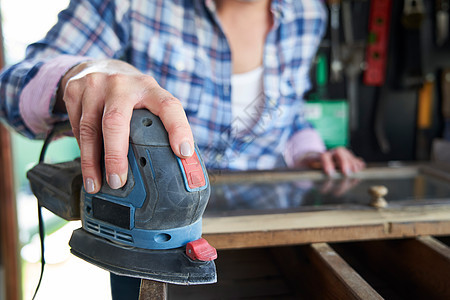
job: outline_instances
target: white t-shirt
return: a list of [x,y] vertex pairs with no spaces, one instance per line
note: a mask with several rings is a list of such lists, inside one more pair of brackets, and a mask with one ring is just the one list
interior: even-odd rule
[[241,133],[251,128],[257,121],[261,115],[264,105],[263,73],[263,67],[262,66],[245,73],[233,74],[231,78],[231,86],[232,92],[231,96],[232,124],[232,128],[235,133]]
[[[235,134],[239,134],[251,129],[256,123],[261,116],[265,103],[263,80],[263,67],[261,66],[253,70],[245,73],[233,74],[231,79],[232,89],[231,99],[232,119],[232,129]],[[285,153],[285,159],[288,167],[301,166],[302,159],[307,153],[316,152],[320,153],[326,151],[325,146],[321,138],[314,129],[305,129],[296,133],[287,143]]]

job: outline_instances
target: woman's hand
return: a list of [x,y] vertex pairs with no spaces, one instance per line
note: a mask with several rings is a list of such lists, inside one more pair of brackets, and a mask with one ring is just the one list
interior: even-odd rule
[[353,173],[361,171],[365,168],[365,162],[360,158],[355,156],[352,152],[347,149],[343,147],[340,147],[327,151],[323,153],[309,153],[302,159],[301,164],[314,169],[322,169],[327,175],[331,176],[337,171],[335,170],[340,170],[343,174],[347,176]]
[[84,62],[71,69],[61,81],[55,110],[64,112],[68,114],[74,135],[80,148],[83,179],[85,190],[89,193],[96,193],[100,189],[102,176],[100,166],[102,147],[104,147],[104,155],[106,178],[110,187],[114,189],[122,187],[127,179],[128,163],[127,156],[129,144],[130,121],[134,109],[146,108],[159,117],[167,130],[172,149],[176,155],[182,158],[192,156],[194,147],[193,136],[185,113],[180,101],[158,85],[152,77],[144,74],[132,66],[124,62],[115,60]]

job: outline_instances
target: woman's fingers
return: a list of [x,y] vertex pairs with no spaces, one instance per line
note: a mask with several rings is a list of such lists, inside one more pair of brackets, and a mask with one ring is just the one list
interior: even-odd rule
[[327,152],[322,153],[321,158],[320,156],[323,171],[329,176],[332,176],[335,172],[335,165],[333,159],[333,155],[331,152],[327,151]]
[[352,173],[351,164],[352,166],[351,161],[350,152],[346,149],[342,147],[339,147],[332,150],[334,160],[338,166],[338,167],[343,174],[348,176]]
[[341,171],[344,174],[348,176],[353,173],[358,172],[365,168],[365,163],[359,158],[354,155],[351,151],[347,149],[342,147],[337,148],[332,150],[334,160],[337,166]]
[[341,171],[344,175],[348,176],[353,173],[358,172],[364,169],[365,165],[364,161],[360,158],[356,157],[351,151],[343,147],[339,147],[329,151],[324,152],[317,156],[308,156],[307,161],[307,165],[313,168],[321,168],[328,176],[332,176],[335,172],[337,170]]

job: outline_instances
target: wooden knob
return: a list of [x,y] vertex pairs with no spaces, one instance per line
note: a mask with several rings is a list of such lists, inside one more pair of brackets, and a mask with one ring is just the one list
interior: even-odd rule
[[380,185],[378,186],[371,186],[368,191],[372,198],[370,205],[377,208],[383,208],[387,206],[388,204],[384,198],[388,193],[388,189],[384,186]]

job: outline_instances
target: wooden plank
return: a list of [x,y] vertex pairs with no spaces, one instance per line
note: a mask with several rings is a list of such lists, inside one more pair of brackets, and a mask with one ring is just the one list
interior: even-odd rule
[[443,258],[447,263],[450,262],[450,248],[446,245],[435,238],[430,236],[419,236],[421,237],[417,237],[417,241],[424,245],[424,247],[429,251],[436,252],[433,254],[442,256],[442,260]]
[[448,278],[450,278],[450,269],[449,248],[441,243],[430,237],[415,239],[408,239],[385,241],[374,241],[359,243],[344,244],[338,245],[347,251],[348,255],[355,257],[369,267],[372,272],[387,282],[392,290],[401,298],[430,299],[450,299],[450,287],[448,284]]
[[287,213],[243,216],[218,217],[204,218],[203,223],[204,233],[212,234],[261,231],[301,229],[321,228],[351,226],[374,225],[385,224],[389,227],[391,223],[419,222],[438,221],[450,221],[450,205],[439,205],[427,206],[417,206],[387,209],[347,210],[337,210],[306,212]]
[[295,299],[381,299],[380,295],[354,270],[326,243],[319,243],[317,244],[289,247],[277,247],[271,248],[273,258],[284,274],[286,279],[295,290]]
[[308,253],[310,258],[316,268],[321,275],[323,287],[328,289],[332,298],[339,299],[383,299],[380,295],[353,269],[326,243],[317,243],[310,245]]
[[[430,236],[425,236],[412,240],[407,240],[403,241],[403,249],[408,249],[408,253],[401,256],[405,261],[404,268],[409,269],[412,279],[420,284],[427,295],[435,295],[439,298],[444,299],[450,299],[450,286],[448,283],[448,278],[450,278],[450,248],[434,238]],[[413,265],[408,267],[406,264],[408,263]]]
[[375,239],[388,239],[404,237],[415,237],[421,235],[450,235],[450,206],[424,206],[422,207],[410,207],[399,209],[366,210],[305,212],[285,214],[203,218],[203,236],[216,248],[225,249],[290,245],[324,242],[353,241]]
[[167,283],[144,279],[142,279],[141,282],[139,300],[166,300],[167,298]]
[[[0,171],[1,169],[0,180],[0,254],[2,257],[0,261],[3,265],[5,273],[5,292],[6,299],[16,300],[21,299],[20,275],[18,248],[18,236],[17,219],[15,203],[15,195],[13,177],[13,171],[10,136],[8,130],[0,123]],[[5,66],[4,55],[3,35],[2,28],[2,22],[0,22],[0,69]]]
[[[211,184],[218,184],[239,183],[246,182],[250,183],[265,182],[274,182],[302,180],[326,180],[330,178],[320,171],[278,170],[276,171],[259,171],[237,172],[213,172],[215,171],[209,172],[209,175]],[[352,174],[350,178],[366,179],[407,178],[413,177],[420,173],[421,164],[414,164],[414,165],[395,167],[378,166],[367,168],[357,173]],[[336,179],[341,179],[345,177],[338,173],[337,173],[331,178]]]
[[13,177],[13,172],[10,137],[7,129],[0,123],[0,167],[1,173],[0,178],[0,254],[2,257],[1,261],[5,272],[5,293],[6,299],[16,300],[21,299],[21,291],[18,246],[18,230]]

